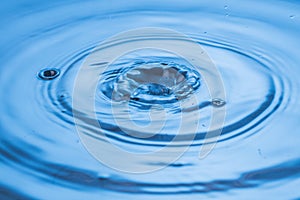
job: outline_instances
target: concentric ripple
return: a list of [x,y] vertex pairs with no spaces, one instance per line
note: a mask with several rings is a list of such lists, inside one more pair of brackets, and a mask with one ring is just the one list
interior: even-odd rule
[[[160,199],[199,199],[203,198],[240,199],[268,197],[284,199],[299,199],[299,127],[300,108],[299,100],[299,50],[300,4],[294,1],[276,1],[272,2],[252,1],[229,1],[225,3],[212,1],[159,2],[155,1],[144,3],[133,1],[127,4],[114,2],[84,1],[48,2],[38,3],[29,0],[27,6],[3,2],[0,23],[3,27],[3,38],[0,46],[2,61],[0,77],[1,118],[0,129],[0,199],[100,199]],[[102,72],[97,79],[86,80],[96,84],[95,97],[84,91],[79,100],[83,103],[94,97],[95,116],[109,141],[116,146],[127,151],[141,154],[156,151],[168,145],[177,135],[182,114],[188,116],[174,146],[174,151],[194,135],[189,149],[177,160],[171,163],[165,163],[166,158],[154,156],[146,162],[139,163],[139,167],[156,166],[166,166],[162,169],[148,174],[128,174],[111,169],[96,160],[89,154],[80,140],[74,122],[74,113],[83,115],[82,121],[87,134],[97,135],[98,130],[82,110],[74,110],[73,105],[74,86],[81,66],[99,43],[118,33],[142,27],[159,27],[172,29],[184,33],[204,48],[220,73],[225,88],[226,99],[212,98],[200,66],[195,66],[180,56],[160,51],[138,51],[123,56],[109,64],[96,62],[88,68],[90,73]],[[226,116],[221,135],[213,151],[203,160],[198,159],[200,149],[216,137],[212,134],[210,140],[205,140],[212,121],[212,113],[226,108]],[[120,161],[123,165],[134,170],[137,165],[103,148],[103,154]],[[200,124],[195,132],[190,130],[196,123]],[[54,68],[59,73],[45,72]],[[43,80],[39,72],[48,80]],[[197,104],[191,100],[195,97]]]

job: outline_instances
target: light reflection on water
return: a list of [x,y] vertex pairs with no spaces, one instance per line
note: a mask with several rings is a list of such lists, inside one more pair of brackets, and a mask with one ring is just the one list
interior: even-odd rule
[[[267,196],[280,199],[294,199],[300,196],[298,189],[300,183],[299,130],[298,126],[300,114],[299,95],[299,62],[300,4],[296,1],[183,1],[151,1],[147,2],[131,1],[126,3],[118,1],[107,2],[93,1],[43,1],[1,2],[1,30],[0,49],[1,53],[0,94],[1,103],[0,138],[0,199],[131,199],[186,199],[209,198],[236,199],[255,199]],[[155,27],[168,28],[184,33],[199,43],[207,52],[221,74],[226,92],[226,119],[220,140],[209,156],[202,160],[197,159],[203,134],[196,134],[194,145],[180,159],[161,170],[147,174],[129,174],[115,171],[101,164],[88,153],[81,142],[74,125],[72,110],[72,95],[75,79],[80,67],[89,54],[100,42],[120,32],[140,27]],[[175,58],[158,55],[157,56],[132,58],[115,67],[115,71],[108,71],[105,77],[114,82],[114,77],[126,79],[130,76],[139,81],[130,70],[139,58],[140,62],[136,70],[143,74],[145,68],[154,68],[177,78],[179,83],[181,74],[187,74],[195,93],[202,96],[200,132],[205,132],[209,125],[211,100],[207,94],[201,76]],[[177,90],[174,83],[169,83],[170,89],[159,85],[143,85],[132,98],[131,105],[137,111],[131,116],[134,122],[141,125],[147,124],[147,115],[141,110],[150,111],[144,107],[153,101],[150,97],[158,98],[155,103],[167,106],[172,114],[179,113],[173,94],[177,92],[187,99],[190,95]],[[176,130],[176,126],[166,126],[166,134],[157,136],[147,140],[138,140],[118,134],[118,129],[110,123],[111,116],[103,114],[106,108],[96,105],[96,110],[102,126],[112,133],[116,142],[129,149],[136,143],[140,144],[141,151],[151,150],[153,144],[160,145],[172,138],[172,128]],[[43,81],[36,75],[41,69],[60,69],[60,75],[52,80]],[[109,94],[110,82],[100,82],[96,100],[113,97]],[[166,165],[158,157],[151,165]],[[122,100],[122,97],[114,96],[115,100]],[[194,79],[195,73],[199,79]]]

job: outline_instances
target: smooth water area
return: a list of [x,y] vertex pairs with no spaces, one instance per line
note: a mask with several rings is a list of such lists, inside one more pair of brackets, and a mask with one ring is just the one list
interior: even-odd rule
[[[299,129],[300,111],[300,66],[300,2],[291,0],[281,1],[235,0],[213,1],[113,1],[47,1],[1,1],[0,12],[1,37],[0,42],[1,63],[0,70],[0,199],[199,199],[299,199],[300,172]],[[107,67],[105,62],[94,62],[88,66],[88,73],[96,74],[103,71],[97,78],[86,80],[96,84],[95,95],[91,98],[84,86],[76,99],[84,105],[92,100],[96,118],[109,141],[117,147],[133,153],[149,153],[163,148],[176,138],[170,150],[175,153],[193,137],[189,149],[174,162],[168,163],[165,157],[153,155],[151,159],[138,163],[129,162],[118,154],[113,154],[103,146],[96,147],[105,155],[113,160],[120,160],[120,164],[129,169],[138,170],[144,167],[157,166],[160,170],[137,174],[118,171],[100,162],[90,154],[80,137],[74,121],[74,113],[82,114],[81,123],[87,134],[97,136],[98,130],[83,113],[84,108],[75,111],[73,106],[76,81],[81,67],[99,43],[121,32],[146,27],[154,27],[175,30],[188,36],[203,48],[220,73],[225,93],[225,98],[212,97],[201,66],[195,66],[182,57],[168,52],[149,49],[131,52],[117,59]],[[227,110],[221,133],[213,150],[204,159],[199,159],[199,151],[206,142],[205,137],[210,127],[213,113],[223,109]],[[141,38],[127,37],[127,43]],[[187,48],[186,55],[193,54],[192,50]],[[163,36],[162,41],[171,39]],[[186,118],[182,124],[182,114]]]

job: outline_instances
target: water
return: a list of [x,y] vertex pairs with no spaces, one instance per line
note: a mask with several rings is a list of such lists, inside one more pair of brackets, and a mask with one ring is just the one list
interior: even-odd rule
[[[32,1],[9,1],[0,3],[1,16],[0,20],[2,37],[0,41],[1,60],[0,87],[1,110],[0,131],[0,195],[1,199],[195,199],[203,198],[238,199],[258,199],[262,198],[283,199],[300,199],[299,187],[300,183],[299,125],[300,109],[299,99],[300,27],[300,4],[296,1],[189,1],[151,1],[147,2],[133,1],[126,2],[116,1],[105,2],[95,1],[48,1],[40,2]],[[152,166],[162,169],[148,173],[134,174],[115,170],[94,158],[88,151],[74,123],[74,113],[83,111],[73,109],[73,93],[79,70],[100,42],[118,33],[143,27],[154,27],[171,29],[185,34],[201,45],[220,73],[225,91],[225,97],[210,97],[206,76],[198,67],[175,55],[167,52],[149,50],[133,52],[119,58],[102,73],[98,80],[90,79],[91,83],[96,83],[95,96],[91,98],[83,87],[77,100],[84,105],[94,99],[95,117],[113,144],[132,153],[148,153],[161,149],[175,137],[179,129],[181,134],[174,144],[176,150],[190,138],[191,130],[196,129],[191,146],[178,160],[166,164],[167,156],[154,156],[139,163],[129,162],[118,154],[111,153],[104,146],[96,147],[106,156],[133,171]],[[226,116],[222,132],[214,149],[204,159],[199,159],[199,152],[205,143],[206,133],[210,127],[213,111],[217,112],[226,108]],[[82,126],[91,134],[97,133],[97,129],[83,116]],[[57,69],[59,73],[44,73],[47,79],[52,75],[57,75],[54,79],[44,80],[39,75],[39,71]],[[94,63],[87,72],[94,74],[104,67],[105,63]],[[180,127],[181,113],[187,117]],[[187,56],[194,53],[186,49]]]

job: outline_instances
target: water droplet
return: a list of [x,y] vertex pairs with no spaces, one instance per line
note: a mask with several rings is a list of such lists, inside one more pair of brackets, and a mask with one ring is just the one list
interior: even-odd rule
[[261,150],[262,149],[258,149],[258,154],[261,156],[262,155]]
[[40,71],[38,75],[39,77],[40,78],[44,80],[50,80],[54,79],[59,76],[60,72],[60,70],[58,69],[52,68],[50,69],[44,69]]
[[261,149],[259,147],[258,152],[259,156],[263,157],[262,158],[266,159],[266,156],[264,156]]
[[226,6],[225,4],[224,9],[226,9],[227,11],[228,7],[227,4]]
[[295,17],[295,15],[290,15],[289,17],[290,19],[294,19]]
[[216,98],[211,101],[213,102],[211,102],[214,107],[221,107],[225,105],[227,103],[223,100],[218,98]]

